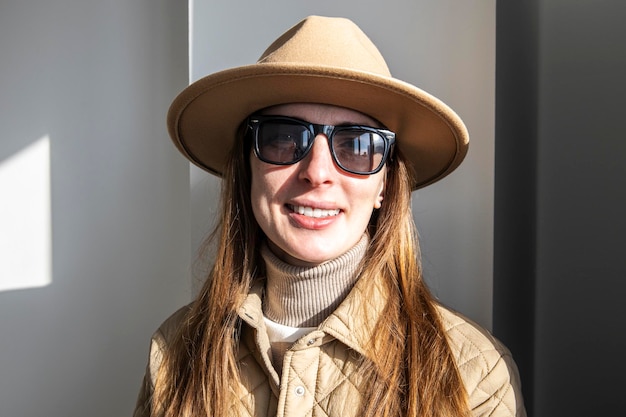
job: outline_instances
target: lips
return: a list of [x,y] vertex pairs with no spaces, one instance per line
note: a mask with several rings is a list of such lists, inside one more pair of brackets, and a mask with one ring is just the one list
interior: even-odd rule
[[336,216],[340,213],[340,209],[326,209],[316,208],[308,206],[304,206],[288,205],[289,208],[295,213],[309,217],[314,218],[323,218]]

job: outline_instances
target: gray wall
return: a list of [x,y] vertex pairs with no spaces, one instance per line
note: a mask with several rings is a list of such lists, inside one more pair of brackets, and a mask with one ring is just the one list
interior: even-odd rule
[[[132,412],[146,361],[150,334],[166,316],[189,299],[189,171],[187,162],[174,151],[165,130],[165,115],[172,97],[187,84],[187,3],[176,0],[112,1],[88,0],[47,0],[1,1],[0,10],[0,168],[39,138],[49,137],[51,246],[52,268],[48,267],[49,285],[0,291],[0,417],[93,417],[128,416]],[[14,282],[23,270],[1,268],[0,282],[13,281],[14,288],[22,283]],[[18,206],[28,202],[17,201],[0,189],[0,204]],[[0,259],[25,255],[13,246]],[[29,172],[12,179],[21,182]],[[29,262],[42,261],[33,255]],[[0,230],[4,239],[8,230]]]
[[[313,3],[277,0],[261,4],[257,1],[218,2],[207,0],[195,0],[192,36],[192,79],[229,67],[253,63],[267,46],[285,30],[310,14],[348,17],[358,23],[379,48],[389,64],[392,74],[439,97],[457,111],[467,124],[471,137],[470,151],[465,161],[455,173],[438,183],[414,194],[413,206],[415,218],[420,234],[427,279],[433,290],[445,303],[463,312],[487,327],[491,327],[492,291],[495,71],[495,0],[439,0],[435,2],[426,0],[351,1],[321,0]],[[192,176],[192,246],[196,247],[204,237],[214,217],[217,180],[193,168]]]
[[626,91],[626,25],[626,3],[620,0],[604,1],[534,0],[529,2],[498,2],[496,176],[494,330],[507,342],[520,364],[530,415],[537,417],[622,415],[625,366],[622,359],[626,348],[626,302],[626,256],[626,134],[623,127]]

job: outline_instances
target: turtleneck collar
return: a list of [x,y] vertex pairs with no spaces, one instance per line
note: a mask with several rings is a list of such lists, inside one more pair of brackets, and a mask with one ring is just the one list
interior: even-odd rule
[[317,326],[333,312],[345,298],[358,279],[360,263],[364,256],[369,242],[367,235],[363,235],[359,242],[350,250],[337,258],[313,267],[305,267],[295,266],[285,263],[273,254],[265,243],[261,248],[261,253],[266,265],[266,290],[263,302],[263,315],[270,320],[283,325],[294,327],[310,327]]

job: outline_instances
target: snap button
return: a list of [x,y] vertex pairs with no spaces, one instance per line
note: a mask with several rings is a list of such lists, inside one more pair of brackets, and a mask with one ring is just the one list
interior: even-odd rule
[[305,390],[303,386],[297,386],[294,391],[296,396],[302,397],[305,393]]
[[307,345],[309,346],[313,345],[316,341],[316,339],[310,339],[307,341]]

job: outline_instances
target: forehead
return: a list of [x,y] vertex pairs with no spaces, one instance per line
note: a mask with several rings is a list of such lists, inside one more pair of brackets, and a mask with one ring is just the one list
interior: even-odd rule
[[290,103],[269,107],[261,111],[260,114],[267,115],[276,115],[293,117],[317,124],[337,125],[346,124],[364,125],[374,127],[381,127],[380,123],[366,114],[347,108],[327,104],[307,103]]

